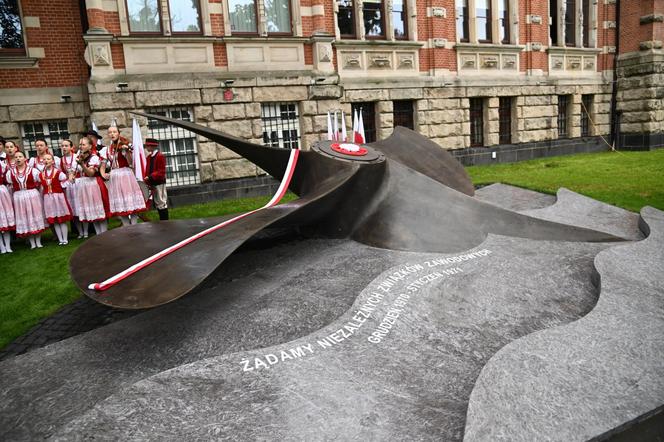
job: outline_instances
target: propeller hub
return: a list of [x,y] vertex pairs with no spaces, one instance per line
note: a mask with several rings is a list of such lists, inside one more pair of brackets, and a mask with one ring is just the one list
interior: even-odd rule
[[385,158],[383,154],[369,146],[365,144],[360,145],[352,143],[342,143],[324,140],[315,142],[312,147],[312,150],[333,158],[338,159],[347,160],[355,162],[372,163],[385,161]]

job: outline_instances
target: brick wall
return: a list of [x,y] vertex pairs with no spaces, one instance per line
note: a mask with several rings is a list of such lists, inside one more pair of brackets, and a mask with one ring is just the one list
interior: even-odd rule
[[24,31],[27,37],[28,50],[39,48],[43,48],[45,57],[39,60],[38,67],[26,69],[0,69],[0,89],[17,88],[36,88],[78,86],[86,84],[88,80],[88,67],[84,60],[85,47],[82,37],[83,32],[80,17],[78,1],[74,0],[23,0],[21,4],[23,17],[37,17],[39,21],[39,27],[26,27]]
[[[598,1],[598,17],[597,40],[597,46],[602,49],[616,46],[616,38],[617,34],[616,29],[605,27],[605,23],[616,21],[616,8],[615,4],[609,4],[604,0]],[[601,53],[598,57],[598,70],[613,70],[616,53]],[[622,1],[621,6],[630,4],[630,2]],[[624,10],[622,14],[624,17]]]
[[[523,45],[534,42],[539,43],[544,47],[549,46],[549,23],[548,2],[542,1],[528,1],[519,1],[519,42]],[[542,51],[529,51],[525,50],[520,58],[520,71],[537,70],[548,71],[548,57],[546,52]],[[528,16],[541,16],[541,23],[528,23]]]

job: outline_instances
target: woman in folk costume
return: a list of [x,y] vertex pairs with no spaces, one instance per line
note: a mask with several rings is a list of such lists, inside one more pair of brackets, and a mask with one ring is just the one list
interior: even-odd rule
[[5,150],[6,156],[5,161],[7,168],[11,168],[15,167],[15,154],[19,151],[18,147],[14,142],[10,141],[6,141],[5,146]]
[[42,202],[42,198],[38,190],[40,186],[39,171],[29,166],[23,153],[19,151],[14,156],[16,162],[15,166],[8,171],[6,177],[8,183],[14,188],[13,197],[16,226],[16,233],[17,237],[28,237],[31,245],[31,249],[42,247],[41,240],[41,234],[46,228]]
[[61,148],[62,152],[61,163],[62,171],[67,175],[68,183],[65,189],[65,194],[71,210],[72,218],[72,222],[80,236],[82,237],[81,230],[80,221],[78,221],[77,216],[75,190],[75,180],[77,176],[77,171],[78,165],[77,161],[77,156],[74,150],[73,142],[69,139],[61,140]]
[[[147,210],[144,197],[131,167],[133,165],[132,150],[128,140],[120,136],[117,126],[113,125],[108,129],[110,141],[107,151],[107,164],[110,164],[110,177],[108,184],[109,200],[111,216],[119,216],[123,225],[134,224],[138,222],[138,213]],[[102,163],[101,171],[102,177],[106,178],[109,174]]]
[[[44,157],[48,154],[54,155],[53,154],[47,145],[46,141],[42,138],[38,138],[35,142],[36,152],[37,150],[37,156],[29,159],[29,165],[34,168],[39,170],[40,172],[44,170],[45,166]],[[54,156],[54,163],[56,168],[59,169],[61,168],[60,161],[59,157]]]
[[53,225],[55,231],[59,241],[59,245],[64,245],[68,244],[68,232],[67,223],[72,217],[70,207],[64,193],[64,189],[67,185],[68,181],[66,174],[54,167],[53,155],[47,154],[44,158],[45,165],[44,169],[40,174],[40,180],[42,184],[44,212],[45,217],[48,223]]
[[79,143],[79,147],[80,151],[77,160],[77,172],[78,176],[75,181],[77,214],[81,223],[81,231],[84,238],[88,238],[88,233],[89,223],[92,222],[97,234],[101,234],[107,230],[107,205],[104,200],[107,196],[105,186],[99,175],[100,158],[95,152],[93,154],[91,140],[86,137],[82,137]]
[[0,253],[3,254],[12,252],[10,243],[11,237],[11,231],[15,230],[15,220],[12,197],[11,193],[5,183],[5,178],[9,168],[4,160],[0,162]]

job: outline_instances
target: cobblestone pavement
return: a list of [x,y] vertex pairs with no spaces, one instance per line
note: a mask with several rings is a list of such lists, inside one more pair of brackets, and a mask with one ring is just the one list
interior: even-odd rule
[[83,295],[79,300],[62,308],[50,317],[44,319],[23,335],[18,338],[0,351],[0,360],[16,356],[47,345],[135,315],[142,311],[120,310],[112,308],[99,304]]

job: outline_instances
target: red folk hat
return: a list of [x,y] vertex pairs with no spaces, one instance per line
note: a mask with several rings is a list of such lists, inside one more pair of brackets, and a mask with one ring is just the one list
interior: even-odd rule
[[146,138],[144,144],[144,146],[151,146],[158,147],[159,143],[159,141],[153,138]]

